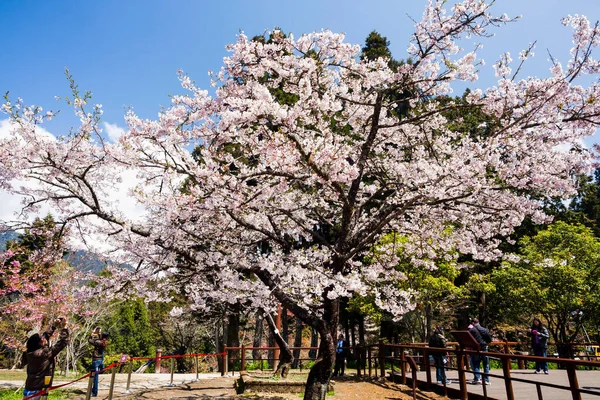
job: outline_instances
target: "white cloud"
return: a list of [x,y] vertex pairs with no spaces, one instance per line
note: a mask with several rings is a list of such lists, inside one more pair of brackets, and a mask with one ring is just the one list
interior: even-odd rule
[[109,138],[113,143],[118,141],[120,137],[124,134],[125,134],[125,129],[124,129],[120,127],[116,124],[112,124],[107,122],[104,122],[104,124],[105,130]]
[[[18,214],[22,209],[23,205],[22,204],[24,197],[4,190],[0,190],[0,203],[3,207],[0,207],[0,227],[2,222],[6,222],[15,220]],[[10,137],[15,128],[12,122],[8,119],[0,120],[0,139],[6,139]],[[56,137],[50,133],[50,132],[39,126],[36,126],[36,134],[53,139]],[[15,188],[19,188],[27,183],[23,180],[14,180],[10,184]],[[49,211],[49,207],[45,206],[42,206],[39,213],[41,215],[46,215]]]
[[[129,190],[141,182],[136,177],[136,172],[129,170],[125,170],[120,173],[121,177],[121,181],[117,186],[107,197],[122,214],[125,217],[132,220],[140,220],[145,215],[145,211],[129,193]],[[13,221],[18,218],[18,214],[22,209],[23,196],[0,189],[0,226],[5,222]],[[14,127],[8,119],[0,120],[0,140],[9,138]],[[126,131],[114,124],[105,123],[106,130],[111,140],[118,140],[119,135]],[[37,185],[37,183],[20,179],[16,179],[11,182],[12,187],[17,189],[22,186],[28,186]],[[53,212],[49,204],[44,204],[37,214],[43,216]],[[39,135],[43,135],[55,139],[56,137],[46,130],[40,127],[36,127],[36,131]]]
[[[4,139],[10,137],[11,133],[15,128],[12,123],[9,119],[0,120],[0,139]],[[55,136],[45,129],[39,126],[36,126],[36,133],[41,136],[45,136],[49,138],[55,139]]]

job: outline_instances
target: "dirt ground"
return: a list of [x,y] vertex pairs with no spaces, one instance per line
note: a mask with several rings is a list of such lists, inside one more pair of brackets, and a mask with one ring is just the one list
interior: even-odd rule
[[[156,389],[137,394],[126,398],[138,400],[163,399],[193,399],[232,400],[236,399],[255,400],[263,399],[274,400],[301,400],[301,394],[270,394],[246,393],[242,395],[235,395],[232,389],[233,382],[232,378],[222,378],[171,388]],[[409,387],[381,380],[360,381],[352,379],[345,379],[334,383],[334,396],[327,396],[327,400],[405,400],[412,399],[412,393]],[[417,391],[417,399],[423,400],[428,399],[443,400],[448,398],[433,393]],[[118,399],[126,399],[119,396]]]
[[[335,395],[328,397],[334,400],[357,400],[361,399],[376,400],[397,400],[412,399],[412,390],[407,386],[393,383],[386,380],[379,380],[359,381],[350,380],[335,383],[334,389]],[[441,400],[447,398],[431,392],[422,392],[417,390],[417,399],[432,399]]]
[[[237,396],[234,389],[234,380],[238,378],[216,376],[204,377],[198,382],[191,382],[193,375],[185,376],[186,379],[176,380],[176,386],[168,387],[169,375],[142,374],[132,381],[132,394],[123,394],[125,385],[126,375],[117,375],[113,398],[121,400],[157,400],[161,399],[184,400],[256,400],[264,399],[275,400],[299,400],[303,397],[299,394],[279,394],[247,393]],[[327,396],[327,400],[397,400],[412,399],[412,394],[410,388],[381,379],[361,380],[353,376],[345,376],[334,381],[334,395]],[[80,381],[63,392],[66,398],[74,400],[84,400],[87,381]],[[100,381],[100,387],[98,399],[108,399],[108,385],[110,376],[102,375]],[[17,381],[0,381],[0,389],[17,390],[23,382]],[[417,398],[423,400],[429,399],[442,400],[447,398],[433,393],[417,391]]]

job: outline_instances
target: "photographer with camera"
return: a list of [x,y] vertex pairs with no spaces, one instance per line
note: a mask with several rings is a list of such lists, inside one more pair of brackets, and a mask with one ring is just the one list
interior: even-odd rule
[[[25,361],[27,364],[27,377],[23,394],[24,398],[40,393],[46,387],[50,386],[53,378],[55,367],[55,356],[68,345],[69,332],[67,328],[67,319],[62,317],[55,320],[51,325],[50,329],[41,334],[37,333],[29,337],[26,343],[26,350]],[[49,346],[49,340],[57,328],[60,328],[59,340],[53,346]],[[38,400],[40,396],[30,398],[32,400]]]
[[92,333],[88,341],[93,347],[92,353],[92,357],[91,372],[94,373],[94,380],[91,395],[92,397],[96,397],[98,393],[98,378],[99,372],[103,370],[104,352],[107,346],[107,341],[109,336],[108,332],[101,332],[101,328],[97,326]]

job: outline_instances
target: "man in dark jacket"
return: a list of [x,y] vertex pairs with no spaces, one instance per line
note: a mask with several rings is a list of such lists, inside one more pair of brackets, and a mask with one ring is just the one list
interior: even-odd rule
[[335,367],[333,377],[340,376],[344,375],[345,366],[345,362],[348,352],[348,342],[344,339],[344,335],[340,334],[337,341],[336,350],[336,354]]
[[[478,384],[483,383],[487,385],[490,385],[489,370],[489,357],[481,355],[470,355],[470,362],[474,375],[473,384]],[[480,325],[478,319],[474,318],[468,328],[469,331],[479,345],[482,352],[488,352],[488,345],[492,340],[488,330]],[[481,363],[483,362],[484,373],[486,374],[484,381],[481,380]]]
[[[446,377],[445,369],[445,365],[447,361],[446,352],[438,351],[440,352],[432,352],[432,356],[435,362],[436,370],[436,380],[438,384],[449,383]],[[440,348],[445,349],[447,345],[447,340],[444,334],[442,326],[437,326],[429,341],[428,346],[432,348]]]
[[104,368],[103,364],[104,356],[104,352],[107,346],[108,332],[101,333],[101,329],[96,328],[88,340],[88,343],[93,346],[92,355],[92,361],[91,370],[94,374],[94,380],[92,389],[91,396],[96,397],[98,393],[98,376],[100,371]]
[[[66,347],[68,343],[69,333],[67,329],[67,320],[64,318],[58,318],[52,325],[50,329],[41,334],[36,333],[27,339],[26,348],[27,377],[23,394],[25,398],[36,394],[42,392],[45,386],[49,386],[51,382],[54,372],[54,359],[58,353]],[[50,347],[49,340],[57,328],[61,329],[57,343]],[[36,400],[40,397],[34,397],[30,400]],[[45,383],[45,376],[48,380]]]
[[[546,357],[547,347],[547,342],[549,335],[547,328],[543,325],[540,319],[534,318],[531,328],[527,330],[528,335],[531,335],[532,339],[532,345],[533,355],[541,357]],[[548,365],[546,361],[536,361],[536,368],[535,373],[538,374],[543,370],[544,374],[548,374]]]

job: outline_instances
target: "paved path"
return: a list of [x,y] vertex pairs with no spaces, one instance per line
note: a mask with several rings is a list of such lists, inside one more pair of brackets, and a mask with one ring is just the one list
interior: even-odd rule
[[[519,382],[513,381],[513,388],[515,399],[534,400],[538,398],[535,382],[556,384],[568,387],[569,381],[565,370],[550,370],[549,375],[539,374],[534,374],[534,370],[511,370],[511,377],[530,381],[532,383]],[[581,370],[577,372],[577,378],[579,383],[579,387],[583,389],[594,390],[599,395],[582,394],[582,399],[586,400],[590,399],[600,400],[600,371],[595,371]],[[497,377],[491,377],[491,385],[487,386],[486,385],[488,396],[497,399],[506,399],[506,391],[503,378]],[[544,400],[562,400],[572,398],[570,390],[563,390],[542,386],[542,394]],[[457,371],[447,371],[447,376],[453,383],[447,386],[458,389],[458,375]],[[467,384],[468,391],[476,393],[483,394],[483,389],[482,385],[477,385]],[[426,372],[418,372],[418,379],[422,381],[426,381]],[[491,370],[489,374],[502,376],[502,370]],[[470,372],[466,374],[468,382],[474,378]],[[432,369],[432,379],[435,379],[435,369]]]
[[[192,382],[196,379],[196,374],[175,374],[173,381],[174,387],[169,387],[170,379],[170,374],[149,374],[132,374],[130,390],[136,393],[144,392],[144,398],[152,399],[165,398],[181,398],[182,392],[187,388],[192,388],[197,389],[201,386],[203,390],[199,394],[217,397],[235,395],[232,377],[222,378],[220,373],[206,374],[199,374],[201,384]],[[114,398],[131,398],[131,396],[125,396],[121,394],[126,390],[127,374],[115,374]],[[99,376],[99,394],[98,398],[106,398],[108,394],[110,384],[111,374],[103,374]],[[0,389],[12,389],[16,390],[24,384],[22,380],[17,381],[3,380],[0,383]],[[68,386],[64,389],[77,390],[85,394],[89,381],[85,379]],[[164,396],[164,390],[170,390],[168,397],[155,397],[151,392],[160,392]],[[53,384],[59,385],[68,381],[58,377]],[[187,391],[186,397],[189,396],[189,391]]]
[[[212,374],[200,374],[200,382],[194,383],[195,374],[175,374],[173,383],[176,387],[169,387],[170,374],[133,374],[130,387],[138,399],[156,399],[165,398],[178,399],[201,398],[228,399],[235,395],[233,388],[233,380],[231,376],[222,378],[219,373]],[[542,382],[568,386],[568,378],[565,370],[551,370],[549,375],[534,374],[532,370],[511,370],[512,377],[526,380],[532,383],[513,381],[514,397],[519,400],[536,400],[537,396],[536,382]],[[582,394],[582,400],[600,400],[600,371],[577,371],[577,376],[580,388],[596,391],[599,395]],[[503,400],[507,398],[503,379],[499,377],[491,377],[491,386],[486,386],[489,397]],[[562,400],[572,398],[569,390],[561,390],[542,386],[543,400]],[[132,399],[131,395],[122,395],[126,388],[127,374],[116,374],[114,394],[116,399]],[[99,380],[99,399],[107,397],[111,374],[102,374]],[[22,381],[5,381],[0,381],[0,389],[16,389],[23,385]],[[87,380],[83,380],[67,387],[78,390],[83,400],[87,385]],[[458,375],[456,371],[448,371],[448,377],[452,382],[449,387],[458,388]],[[467,384],[468,392],[483,394],[483,386]],[[426,381],[426,372],[418,372],[418,380]],[[492,375],[501,375],[501,370],[491,370]],[[472,380],[472,374],[467,372],[467,379]],[[435,370],[432,368],[432,378],[435,378]],[[56,384],[66,382],[61,379]]]

